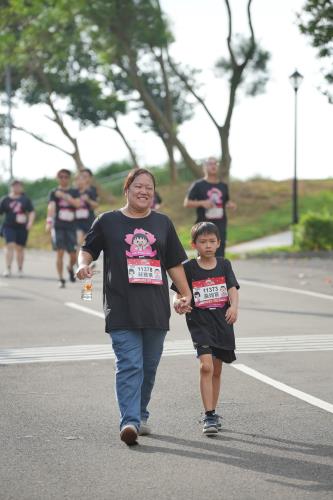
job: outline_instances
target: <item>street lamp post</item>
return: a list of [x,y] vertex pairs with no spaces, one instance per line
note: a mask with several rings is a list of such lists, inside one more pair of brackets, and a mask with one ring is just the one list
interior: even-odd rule
[[292,223],[297,225],[298,221],[298,201],[297,178],[297,93],[301,83],[304,77],[296,70],[289,78],[294,90],[295,95],[294,104],[294,172],[292,188]]

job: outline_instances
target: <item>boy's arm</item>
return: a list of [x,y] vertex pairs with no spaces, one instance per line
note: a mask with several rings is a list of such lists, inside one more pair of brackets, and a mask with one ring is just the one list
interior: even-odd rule
[[230,300],[230,305],[225,314],[226,320],[228,324],[232,324],[236,322],[238,314],[238,310],[239,296],[238,291],[236,287],[232,287],[228,289],[229,302]]
[[192,294],[188,284],[184,269],[182,264],[172,267],[167,270],[170,277],[181,295],[181,298],[179,299],[178,308],[177,312],[182,312],[182,313],[191,311],[191,306]]
[[183,305],[182,296],[178,293],[176,293],[173,297],[173,305],[174,309],[177,313],[182,314],[187,311],[184,311],[183,309]]

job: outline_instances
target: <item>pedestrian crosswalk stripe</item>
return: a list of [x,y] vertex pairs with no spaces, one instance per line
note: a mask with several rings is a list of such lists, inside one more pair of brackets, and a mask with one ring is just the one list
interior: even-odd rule
[[[0,349],[0,365],[35,363],[46,362],[79,361],[97,360],[114,359],[114,354],[110,344],[86,345],[54,346]],[[333,334],[321,335],[305,335],[273,337],[250,337],[237,339],[237,354],[275,353],[300,352],[333,351]],[[163,356],[195,355],[195,352],[191,340],[183,340],[165,341],[164,348]]]

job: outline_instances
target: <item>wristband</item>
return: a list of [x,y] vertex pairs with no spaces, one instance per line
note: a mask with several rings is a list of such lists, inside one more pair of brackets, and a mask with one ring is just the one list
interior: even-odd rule
[[52,224],[53,222],[53,217],[47,217],[46,221],[48,225],[49,224]]

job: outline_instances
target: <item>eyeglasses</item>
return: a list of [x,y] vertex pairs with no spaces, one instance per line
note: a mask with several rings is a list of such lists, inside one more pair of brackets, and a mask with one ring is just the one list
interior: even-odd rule
[[68,179],[71,178],[67,175],[59,175],[58,178],[61,179]]

